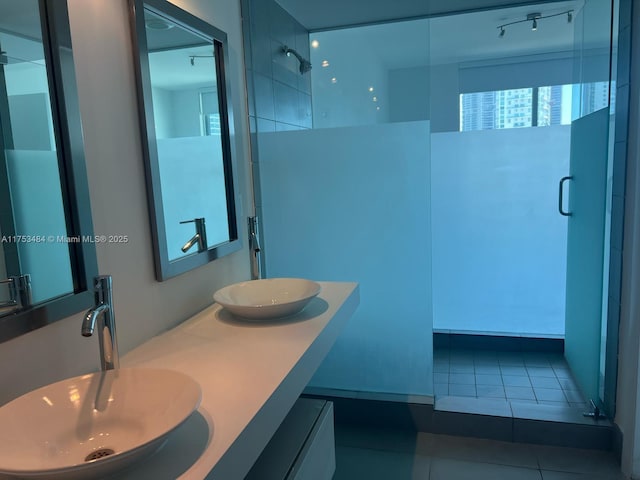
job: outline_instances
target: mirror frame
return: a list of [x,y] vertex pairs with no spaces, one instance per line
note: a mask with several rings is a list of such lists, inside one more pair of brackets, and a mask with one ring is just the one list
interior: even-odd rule
[[[235,190],[232,166],[236,156],[233,141],[233,114],[230,89],[226,77],[226,71],[229,64],[227,36],[224,32],[165,0],[129,0],[134,60],[138,92],[138,101],[143,153],[156,275],[157,281],[163,281],[206,264],[223,256],[242,249],[242,244],[238,232],[239,221],[235,201],[238,196]],[[210,40],[215,51],[216,79],[220,116],[223,168],[229,232],[229,240],[220,244],[209,247],[204,251],[195,253],[170,261],[168,254],[158,158],[152,97],[152,92],[144,14],[145,8],[200,36]]]
[[[67,227],[67,236],[93,237],[93,228],[80,113],[71,38],[67,0],[39,0],[40,16],[47,73],[60,175],[62,195]],[[0,317],[0,343],[55,322],[89,308],[94,304],[93,280],[99,273],[95,245],[89,242],[68,243],[73,277],[73,292]]]

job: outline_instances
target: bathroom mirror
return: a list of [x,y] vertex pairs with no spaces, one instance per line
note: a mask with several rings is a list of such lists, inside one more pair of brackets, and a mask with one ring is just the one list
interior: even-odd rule
[[165,0],[130,0],[131,15],[133,26],[141,126],[157,279],[162,281],[240,249],[241,243],[238,238],[232,165],[232,116],[225,76],[227,39],[225,33]]
[[94,300],[90,281],[97,273],[95,248],[91,241],[93,235],[80,120],[66,0],[0,0],[0,342],[68,316],[89,307]]

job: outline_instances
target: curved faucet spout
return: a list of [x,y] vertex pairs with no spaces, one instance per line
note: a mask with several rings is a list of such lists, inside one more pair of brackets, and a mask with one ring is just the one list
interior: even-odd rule
[[94,286],[96,306],[88,311],[83,319],[81,333],[84,337],[89,337],[93,335],[97,321],[99,326],[98,333],[98,338],[100,350],[100,357],[101,367],[103,371],[119,368],[119,359],[115,326],[115,316],[113,308],[112,289],[112,279],[109,275],[96,277]]
[[183,253],[187,253],[194,245],[198,244],[198,253],[203,252],[207,250],[206,229],[205,224],[205,220],[204,216],[199,218],[195,218],[191,220],[181,221],[179,224],[194,223],[196,228],[196,234],[185,243],[181,248]]
[[93,335],[97,318],[102,314],[104,314],[109,308],[106,304],[102,304],[89,310],[86,314],[82,323],[81,332],[82,336],[89,337]]
[[185,253],[189,250],[197,243],[199,244],[200,236],[197,232],[190,240],[181,247],[182,252]]

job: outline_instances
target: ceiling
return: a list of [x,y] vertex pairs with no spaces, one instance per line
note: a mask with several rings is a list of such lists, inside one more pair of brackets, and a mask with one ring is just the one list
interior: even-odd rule
[[27,62],[41,61],[44,57],[40,19],[37,2],[33,0],[17,2],[13,0],[0,0],[0,51],[5,52],[8,59],[8,64]]
[[[575,16],[583,6],[583,0],[573,0],[534,6],[523,6],[408,21],[383,23],[360,27],[310,33],[310,40],[320,39],[320,49],[312,49],[312,62],[318,63],[324,46],[329,41],[336,44],[333,48],[354,52],[352,57],[362,64],[366,52],[375,55],[379,63],[389,68],[403,68],[428,64],[433,65],[514,58],[531,55],[572,54],[575,45],[574,29],[576,22],[568,23],[566,14],[539,20],[537,31],[533,32],[529,23],[525,22],[505,27],[505,37],[499,38],[499,25],[525,19],[528,13],[538,12],[545,16],[559,14],[573,9]],[[609,40],[608,31],[604,28],[598,41],[606,46]]]
[[311,31],[331,29],[339,27],[367,24],[410,18],[441,15],[455,12],[476,11],[499,8],[509,6],[554,3],[554,0],[547,0],[540,2],[535,2],[523,0],[276,0],[280,5],[302,24],[306,28]]
[[41,32],[40,17],[38,11],[38,2],[35,0],[23,0],[19,1],[11,0],[0,0],[0,32],[8,33],[36,40],[41,40],[42,36]]

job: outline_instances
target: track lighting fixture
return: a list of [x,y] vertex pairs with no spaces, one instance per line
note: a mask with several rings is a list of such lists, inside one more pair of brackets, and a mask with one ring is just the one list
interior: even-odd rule
[[531,22],[531,27],[532,31],[537,31],[538,27],[538,20],[550,18],[562,15],[567,15],[567,23],[571,23],[573,19],[573,14],[574,10],[568,10],[559,13],[548,15],[543,15],[539,12],[529,13],[524,20],[520,20],[506,23],[498,26],[499,32],[498,37],[503,38],[506,32],[506,28],[505,27],[526,22]]
[[191,66],[195,66],[195,59],[198,58],[214,58],[214,55],[191,55],[189,56],[190,64]]

